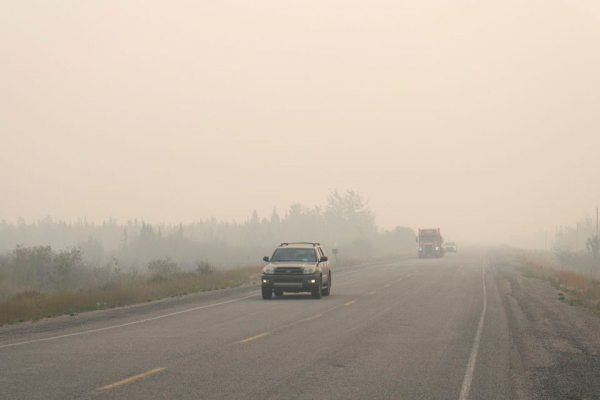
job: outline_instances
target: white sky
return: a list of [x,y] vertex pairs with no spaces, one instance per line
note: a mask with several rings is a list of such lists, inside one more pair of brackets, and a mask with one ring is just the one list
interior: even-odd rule
[[600,2],[590,0],[416,1],[160,1],[2,1],[0,11],[0,219],[37,218],[105,220],[142,218],[151,222],[183,222],[209,217],[243,220],[255,209],[267,218],[274,206],[283,214],[291,203],[324,204],[329,190],[353,188],[369,200],[380,226],[441,227],[447,239],[496,241],[572,223],[600,203]]

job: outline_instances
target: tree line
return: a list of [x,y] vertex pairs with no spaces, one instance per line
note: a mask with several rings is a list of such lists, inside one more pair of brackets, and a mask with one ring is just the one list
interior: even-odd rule
[[336,247],[340,257],[363,259],[414,250],[415,231],[407,227],[397,227],[391,231],[377,227],[374,213],[365,199],[357,191],[349,190],[343,193],[334,191],[329,194],[326,205],[309,207],[294,203],[282,216],[274,209],[269,217],[260,217],[256,211],[243,222],[218,221],[215,217],[192,222],[176,224],[151,224],[136,220],[120,223],[113,219],[98,224],[84,220],[74,222],[54,221],[50,218],[31,223],[21,220],[16,224],[0,221],[0,274],[9,275],[21,284],[31,283],[38,289],[60,289],[85,271],[94,271],[85,279],[105,282],[111,274],[121,271],[145,273],[158,268],[175,268],[188,271],[199,270],[199,265],[222,268],[229,268],[259,264],[263,255],[269,255],[281,242],[308,241],[321,242],[329,253]]

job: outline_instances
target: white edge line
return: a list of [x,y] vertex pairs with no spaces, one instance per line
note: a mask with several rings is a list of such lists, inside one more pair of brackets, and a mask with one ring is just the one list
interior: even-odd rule
[[474,341],[469,360],[466,372],[464,378],[459,398],[459,400],[467,400],[469,396],[476,361],[481,339],[485,315],[487,308],[487,304],[485,278],[485,260],[482,269],[483,293],[483,307]]
[[198,310],[217,306],[231,303],[246,299],[251,297],[258,296],[258,294],[251,295],[223,302],[206,305],[184,310],[162,315],[155,317],[145,319],[122,324],[84,331],[74,333],[51,337],[9,344],[0,345],[0,348],[3,348],[29,344],[45,341],[49,341],[69,337],[76,336],[118,328],[138,324],[160,319],[176,315]]

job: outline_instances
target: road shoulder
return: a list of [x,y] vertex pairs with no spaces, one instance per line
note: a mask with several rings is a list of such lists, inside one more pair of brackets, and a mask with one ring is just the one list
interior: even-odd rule
[[504,309],[507,316],[512,345],[525,374],[524,379],[527,384],[528,399],[600,399],[600,318],[592,312],[582,307],[571,306],[558,300],[558,291],[548,284],[536,279],[524,277],[519,270],[521,266],[518,260],[504,254],[498,254],[492,265],[496,285],[502,295]]
[[190,294],[157,300],[152,302],[136,304],[104,310],[90,311],[72,316],[65,315],[32,322],[24,322],[0,327],[0,345],[19,341],[23,341],[41,338],[48,336],[68,334],[84,330],[91,330],[148,318],[153,318],[159,315],[176,312],[190,308],[223,301],[258,292],[259,285],[253,284],[247,284],[238,287]]

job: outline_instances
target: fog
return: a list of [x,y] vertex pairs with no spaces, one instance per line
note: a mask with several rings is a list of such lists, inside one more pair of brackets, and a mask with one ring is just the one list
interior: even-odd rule
[[15,224],[19,217],[32,222],[50,215],[54,220],[127,221],[135,218],[151,223],[184,224],[212,217],[225,221],[246,221],[255,209],[260,217],[270,218],[274,207],[282,214],[293,204],[324,206],[333,190],[356,189],[368,202],[381,229],[440,227],[445,237],[456,241],[540,244],[560,226],[574,225],[600,202],[600,4],[593,0],[507,0],[500,2],[460,1],[316,1],[288,2],[259,0],[204,2],[112,1],[92,2],[4,1],[0,6],[0,218]]

